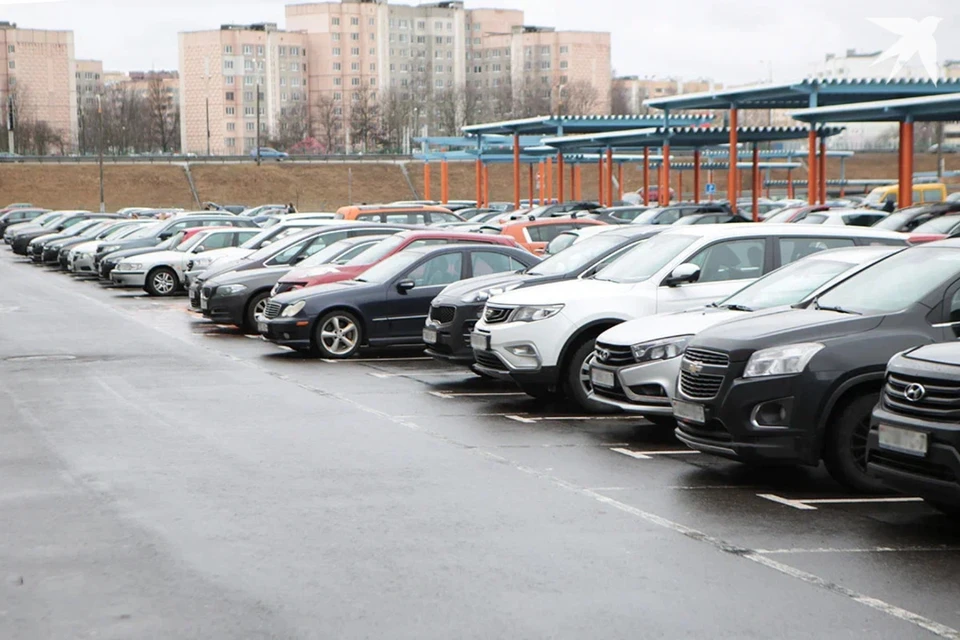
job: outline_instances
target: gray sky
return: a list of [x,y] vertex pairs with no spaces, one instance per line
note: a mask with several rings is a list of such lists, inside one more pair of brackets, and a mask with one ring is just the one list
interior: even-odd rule
[[[957,0],[816,0],[669,0],[665,1],[611,0],[466,0],[467,8],[496,7],[524,9],[526,23],[568,29],[612,31],[612,63],[618,75],[708,77],[729,85],[768,79],[771,65],[776,81],[787,81],[807,75],[827,52],[842,53],[847,49],[884,50],[896,41],[893,35],[867,21],[867,17],[911,17],[939,16],[944,19],[937,31],[940,60],[960,58],[960,12],[956,11]],[[216,28],[222,23],[277,22],[283,27],[285,0],[64,0],[50,4],[26,4],[30,0],[0,0],[0,19],[13,21],[24,27],[75,30],[76,57],[102,59],[108,70],[175,69],[177,65],[177,32]]]

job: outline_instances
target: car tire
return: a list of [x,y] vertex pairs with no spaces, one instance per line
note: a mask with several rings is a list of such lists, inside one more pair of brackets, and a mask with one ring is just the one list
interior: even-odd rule
[[362,345],[362,328],[359,320],[352,313],[342,310],[337,310],[322,316],[316,324],[314,332],[314,346],[316,351],[322,358],[331,359],[347,359],[356,355]]
[[564,389],[567,397],[573,401],[582,409],[592,414],[616,414],[619,410],[615,407],[590,399],[588,394],[592,391],[589,373],[589,362],[595,350],[595,338],[590,338],[581,344],[569,359],[564,376]]
[[144,288],[149,295],[160,297],[168,297],[174,295],[179,290],[180,286],[179,280],[175,271],[168,267],[157,267],[149,272],[146,278]]
[[264,311],[267,300],[270,298],[270,292],[262,292],[253,296],[248,302],[245,308],[243,319],[242,329],[247,332],[252,333],[256,332],[257,323],[256,316]]
[[826,440],[823,455],[825,466],[832,477],[845,486],[864,493],[881,493],[887,491],[879,480],[868,475],[866,469],[867,440],[869,433],[871,413],[879,398],[879,392],[870,392],[855,396],[834,412],[827,426]]

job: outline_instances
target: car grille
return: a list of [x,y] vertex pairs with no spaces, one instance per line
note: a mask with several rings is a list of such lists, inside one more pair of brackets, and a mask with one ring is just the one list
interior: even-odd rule
[[[935,380],[890,373],[883,393],[883,403],[886,408],[900,414],[922,416],[933,420],[955,422],[960,420],[960,384],[942,380]],[[916,384],[922,387],[924,392],[921,398],[914,400],[908,399],[907,391]]]
[[506,308],[487,306],[484,312],[484,321],[488,324],[494,324],[506,322],[510,316],[513,310],[512,308]]
[[948,482],[956,482],[957,478],[953,470],[949,467],[931,462],[924,459],[888,451],[871,449],[868,454],[868,463],[875,464],[882,467]]
[[432,306],[430,310],[430,320],[440,324],[449,324],[455,319],[456,313],[456,307],[448,306]]
[[477,363],[480,365],[494,370],[507,372],[508,369],[498,356],[492,353],[481,351],[474,351],[474,355]]
[[718,394],[724,379],[723,375],[695,374],[685,371],[681,371],[680,380],[680,387],[682,392],[688,397],[696,399],[712,399]]
[[208,299],[212,297],[214,292],[214,288],[209,286],[201,288],[201,298],[205,298]]
[[613,366],[621,366],[634,363],[635,359],[633,355],[632,348],[628,346],[614,345],[606,343],[597,342],[595,350],[597,361],[603,364]]
[[268,319],[272,319],[278,317],[280,313],[282,308],[282,304],[277,302],[272,301],[267,304],[263,316]]
[[722,366],[724,367],[729,366],[729,356],[723,353],[707,350],[692,348],[688,348],[684,353],[685,359],[700,362],[706,365]]

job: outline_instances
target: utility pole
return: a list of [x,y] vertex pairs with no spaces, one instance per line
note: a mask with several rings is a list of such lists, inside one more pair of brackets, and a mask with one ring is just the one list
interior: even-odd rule
[[14,101],[13,94],[8,97],[7,119],[8,137],[8,150],[11,154],[15,152],[15,137],[14,128],[15,124]]
[[945,126],[943,122],[936,122],[937,152],[937,172],[938,182],[942,182],[943,178],[944,168],[943,148],[945,140],[944,130]]
[[105,213],[104,180],[103,155],[103,122],[102,99],[102,95],[97,95],[99,140],[98,146],[99,148],[99,176],[100,198],[100,213]]
[[206,85],[206,127],[207,147],[206,154],[209,158],[211,154],[211,141],[210,118],[209,86],[211,77],[210,68],[210,60],[208,56],[205,59]]
[[261,147],[260,132],[261,118],[260,114],[261,110],[260,106],[261,104],[261,95],[260,86],[257,84],[256,99],[256,162],[259,167],[262,161],[261,158]]

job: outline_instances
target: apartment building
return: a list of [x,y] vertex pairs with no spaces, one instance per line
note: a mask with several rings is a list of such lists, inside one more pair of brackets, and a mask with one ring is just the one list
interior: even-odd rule
[[83,110],[95,108],[97,96],[101,93],[104,85],[103,76],[103,61],[91,60],[76,60],[75,67],[75,76],[77,88],[77,105],[78,113]]
[[247,153],[256,147],[258,114],[261,135],[267,137],[275,133],[280,119],[290,110],[308,105],[308,76],[310,67],[306,34],[280,30],[274,22],[248,25],[224,25],[218,30],[180,33],[179,94],[181,125],[181,147],[184,152],[203,154],[209,152],[216,155],[235,155]]
[[22,121],[45,122],[64,139],[65,147],[70,148],[76,145],[78,125],[77,109],[78,97],[73,32],[29,29],[19,29],[15,23],[0,22],[0,102],[5,116],[10,96],[14,96],[18,117]]
[[646,99],[677,95],[704,92],[719,89],[723,86],[707,79],[684,80],[676,78],[665,78],[629,76],[613,78],[612,87],[613,94],[612,101],[612,108],[615,113],[622,114],[640,114],[650,112],[643,104]]

